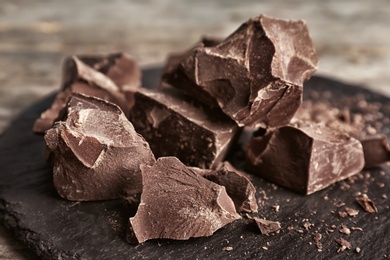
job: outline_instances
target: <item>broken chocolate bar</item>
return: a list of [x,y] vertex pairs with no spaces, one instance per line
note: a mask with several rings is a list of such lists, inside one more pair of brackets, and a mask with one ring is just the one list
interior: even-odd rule
[[185,164],[189,166],[194,166],[202,168],[209,168],[217,165],[224,157],[239,127],[232,120],[217,109],[211,109],[204,105],[184,95],[177,90],[172,88],[164,88],[157,90],[152,90],[141,88],[134,94],[135,103],[130,115],[130,120],[133,124],[137,132],[143,136],[148,142],[156,158],[167,156],[176,156]]
[[364,137],[361,141],[363,148],[365,160],[365,168],[374,167],[374,166],[378,166],[383,163],[390,162],[390,147],[387,141],[387,140],[386,136],[382,135],[375,135],[373,136],[368,136]]
[[57,95],[53,103],[50,108],[42,113],[40,117],[36,121],[33,127],[34,133],[43,133],[53,126],[54,122],[61,119],[61,110],[65,108],[66,104],[69,100],[72,93],[81,93],[87,95],[104,99],[118,105],[127,116],[133,103],[133,91],[140,85],[140,72],[135,62],[129,57],[122,53],[118,53],[105,56],[93,56],[79,57],[73,56],[66,59],[64,65],[62,89]]
[[258,208],[257,202],[255,197],[256,189],[252,183],[244,174],[233,167],[229,162],[225,161],[219,165],[216,170],[207,170],[196,168],[191,168],[199,174],[209,180],[220,185],[225,187],[228,194],[232,199],[235,205],[236,211],[241,213],[245,212],[249,213],[253,212],[257,212]]
[[[129,219],[129,231],[128,238],[129,242],[136,242],[141,243],[147,240],[160,238],[167,239],[186,240],[192,237],[197,237],[210,236],[217,230],[229,223],[242,217],[236,213],[233,202],[226,192],[225,188],[205,179],[183,164],[176,157],[165,157],[159,158],[155,164],[151,166],[143,165],[141,167],[143,178],[143,191],[141,195],[141,201],[135,216]],[[135,237],[135,241],[130,240]]]
[[280,20],[262,15],[246,22],[232,34],[220,43],[214,42],[209,46],[203,43],[190,50],[176,66],[170,65],[162,79],[163,83],[182,89],[199,100],[213,106],[219,106],[223,111],[240,125],[267,126],[274,127],[287,124],[301,103],[303,82],[311,77],[317,67],[317,57],[305,23],[301,21]]
[[247,156],[249,164],[248,168],[254,173],[264,177],[280,185],[305,194],[309,194],[322,189],[336,182],[351,176],[361,171],[364,165],[363,148],[359,141],[335,130],[320,124],[313,124],[301,122],[300,124],[288,125],[268,132],[263,135],[253,137],[249,143],[247,149]]
[[83,201],[113,199],[130,196],[140,193],[142,189],[142,176],[139,168],[140,164],[152,164],[155,160],[153,155],[148,145],[142,137],[136,133],[132,125],[127,119],[119,107],[106,101],[78,94],[73,94],[68,105],[64,121],[57,122],[54,127],[46,132],[45,137],[47,151],[47,158],[53,166],[53,176],[55,188],[63,198],[75,201]]

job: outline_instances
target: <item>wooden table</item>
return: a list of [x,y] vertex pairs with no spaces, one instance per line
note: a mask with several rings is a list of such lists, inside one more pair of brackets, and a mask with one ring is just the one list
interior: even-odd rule
[[[390,11],[388,0],[346,0],[316,1],[304,0],[284,1],[280,0],[246,1],[179,1],[168,0],[128,1],[124,0],[110,1],[70,1],[15,0],[0,2],[0,135],[17,114],[49,93],[59,88],[61,70],[61,61],[68,55],[84,53],[105,53],[115,51],[124,51],[135,57],[141,66],[162,64],[168,52],[187,49],[203,35],[226,36],[238,27],[244,21],[261,13],[276,17],[306,20],[320,59],[318,74],[325,75],[344,81],[361,85],[390,96],[390,70],[390,35],[388,26],[390,25]],[[0,226],[0,259],[35,259],[27,249],[16,241],[9,232]]]

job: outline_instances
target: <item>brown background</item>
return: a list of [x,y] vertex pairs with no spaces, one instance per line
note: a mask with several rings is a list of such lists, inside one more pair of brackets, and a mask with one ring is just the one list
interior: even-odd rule
[[[0,135],[13,118],[21,111],[44,96],[58,88],[60,80],[61,63],[66,55],[85,53],[105,53],[113,51],[125,51],[135,57],[141,66],[159,65],[163,63],[167,53],[186,49],[203,35],[226,36],[246,20],[261,13],[282,18],[304,19],[307,23],[320,59],[318,74],[332,77],[346,82],[359,84],[390,96],[390,35],[390,0],[331,0],[327,1],[297,0],[284,1],[278,0],[213,1],[205,0],[164,1],[154,0],[121,0],[111,1],[97,0],[69,1],[51,0],[1,0],[0,5]],[[34,259],[24,247],[13,239],[9,232],[0,225],[0,259]]]

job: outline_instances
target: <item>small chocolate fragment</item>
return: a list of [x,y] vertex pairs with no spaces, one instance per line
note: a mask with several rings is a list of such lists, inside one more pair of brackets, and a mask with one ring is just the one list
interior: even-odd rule
[[209,168],[217,165],[224,157],[238,130],[238,126],[229,118],[219,110],[209,108],[203,104],[192,100],[175,89],[171,88],[165,88],[154,90],[140,88],[135,94],[135,103],[130,115],[130,120],[133,124],[137,132],[143,136],[148,142],[156,158],[167,156],[175,156],[188,166],[194,166],[202,168]]
[[207,180],[183,164],[176,157],[164,157],[158,159],[156,163],[152,166],[142,165],[141,167],[143,178],[143,191],[141,195],[141,202],[135,216],[129,219],[129,223],[131,227],[129,231],[134,233],[127,236],[131,238],[134,236],[139,244],[147,240],[160,238],[165,239],[187,240],[192,237],[202,237],[211,235],[220,228],[233,221],[242,218],[236,213],[233,202],[227,194],[225,188]]
[[249,164],[248,168],[254,173],[258,174],[280,185],[305,194],[309,194],[322,189],[336,182],[349,177],[361,171],[364,165],[363,150],[359,141],[335,130],[319,124],[311,124],[303,122],[299,124],[285,126],[258,136],[255,134],[249,143],[246,151]]
[[318,233],[316,233],[313,238],[315,242],[315,244],[319,252],[321,252],[323,248],[323,246],[321,242],[320,241],[322,238],[322,234]]
[[258,211],[258,207],[255,194],[256,193],[256,189],[249,179],[241,172],[234,168],[229,162],[225,161],[219,165],[216,170],[204,170],[197,168],[191,168],[199,174],[211,181],[225,187],[228,195],[231,197],[235,205],[236,211],[241,213],[245,212],[249,213]]
[[140,72],[135,62],[125,54],[119,53],[105,56],[84,56],[78,57],[74,56],[67,58],[64,63],[63,74],[63,81],[61,90],[57,95],[53,103],[49,109],[43,112],[34,124],[33,129],[34,133],[43,133],[47,130],[52,127],[55,121],[61,120],[61,110],[64,109],[72,94],[73,93],[80,93],[91,96],[101,98],[116,104],[121,108],[127,116],[133,103],[133,93],[140,83]]
[[338,238],[335,240],[340,246],[340,247],[337,252],[342,252],[346,250],[347,249],[351,249],[351,243],[346,240],[342,238]]
[[261,15],[246,22],[228,37],[219,43],[217,41],[210,43],[204,42],[196,46],[183,56],[183,60],[175,66],[171,64],[164,74],[162,79],[163,83],[182,89],[197,99],[210,105],[220,107],[223,111],[240,125],[268,126],[273,127],[287,124],[301,103],[303,82],[310,78],[317,68],[317,57],[305,23],[301,21],[282,20]]
[[365,159],[365,168],[367,168],[377,166],[383,163],[390,162],[390,147],[387,140],[386,136],[382,135],[376,135],[372,136],[367,136],[361,140],[361,142],[363,146],[364,155]]
[[112,199],[131,196],[141,192],[142,188],[142,176],[139,168],[140,164],[152,164],[155,160],[153,155],[148,145],[142,137],[136,133],[132,125],[127,119],[119,107],[106,101],[78,94],[74,94],[71,98],[67,108],[65,121],[57,122],[54,127],[46,132],[45,137],[48,159],[53,166],[53,176],[55,188],[63,198],[75,201],[84,201]]
[[368,194],[363,194],[356,197],[356,202],[366,211],[370,213],[373,213],[378,212],[377,207],[376,209],[375,203],[371,200],[369,198],[367,195]]
[[281,228],[280,222],[263,219],[256,217],[251,218],[255,221],[261,233],[262,234],[266,235],[279,231]]

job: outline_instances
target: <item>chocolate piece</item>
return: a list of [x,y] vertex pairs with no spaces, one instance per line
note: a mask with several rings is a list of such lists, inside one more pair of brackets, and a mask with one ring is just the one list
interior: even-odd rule
[[338,238],[335,240],[340,246],[340,247],[337,252],[340,253],[338,252],[342,252],[346,250],[347,249],[351,249],[351,245],[350,242],[349,242],[346,240],[342,238]]
[[184,164],[191,166],[196,166],[202,168],[209,168],[217,165],[224,157],[237,131],[238,127],[232,120],[224,115],[221,111],[211,109],[204,105],[194,101],[177,90],[172,88],[165,88],[157,90],[151,90],[141,88],[135,94],[135,104],[130,115],[130,120],[133,124],[137,132],[141,134],[148,142],[152,150],[156,157],[175,156],[181,160]]
[[356,197],[356,201],[365,211],[370,213],[374,213],[378,212],[377,207],[376,209],[375,203],[371,200],[369,198],[366,194],[363,194]]
[[118,106],[100,99],[74,94],[70,100],[67,108],[65,121],[57,122],[54,127],[46,132],[45,139],[48,152],[48,159],[53,166],[53,176],[55,188],[63,198],[75,201],[82,201],[112,199],[134,195],[141,192],[142,186],[142,176],[139,168],[140,164],[152,164],[155,160],[150,148],[143,138],[137,134],[132,126]]
[[[135,90],[141,86],[141,71],[134,59],[124,53],[114,53],[106,55],[87,55],[73,56],[66,59],[64,63],[62,89],[68,88],[70,86],[75,82],[79,81],[80,79],[89,82],[90,79],[94,83],[94,78],[98,77],[102,78],[101,74],[102,74],[111,81],[121,90]],[[95,73],[88,70],[92,69]],[[111,82],[105,83],[111,85]],[[100,75],[98,76],[92,74],[94,74]]]
[[204,43],[197,46],[184,55],[182,60],[175,68],[171,67],[163,76],[163,82],[184,90],[199,100],[213,106],[219,106],[223,111],[240,125],[254,125],[274,127],[287,124],[301,103],[303,82],[309,78],[315,72],[317,65],[317,57],[305,23],[301,21],[281,20],[262,15],[246,22],[233,33],[219,44],[215,42],[208,46]]
[[143,176],[143,191],[141,195],[141,202],[135,216],[129,219],[129,223],[131,227],[129,237],[135,237],[138,243],[151,239],[163,238],[167,239],[186,240],[192,237],[202,237],[211,235],[220,228],[233,221],[241,218],[236,212],[232,201],[226,192],[225,188],[207,180],[183,164],[176,157],[164,157],[157,160],[156,164],[150,166],[142,165],[141,168]]
[[48,110],[44,111],[34,124],[33,131],[37,133],[43,133],[53,126],[54,122],[61,119],[61,115],[60,111],[64,109],[72,94],[73,93],[80,93],[104,99],[118,105],[127,116],[133,103],[133,93],[140,83],[140,72],[135,62],[125,54],[119,53],[105,56],[82,56],[79,58],[75,56],[70,57],[64,62],[62,90],[57,95],[52,105]]
[[279,231],[281,228],[281,226],[279,222],[263,219],[256,217],[251,218],[255,221],[261,233],[262,234],[266,235]]
[[322,234],[318,233],[316,233],[313,238],[315,242],[315,244],[319,252],[321,252],[323,248],[323,246],[321,242],[320,241],[322,238]]
[[250,213],[258,211],[258,207],[255,194],[256,193],[256,189],[249,179],[241,172],[236,169],[228,162],[223,162],[218,166],[216,170],[204,170],[197,168],[191,168],[199,174],[211,181],[225,187],[228,195],[231,197],[235,205],[236,211],[241,213],[246,212]]
[[387,140],[386,136],[382,135],[375,135],[373,136],[367,136],[361,140],[362,145],[363,147],[365,162],[365,168],[374,167],[386,162],[390,162],[390,147],[387,141]]
[[254,136],[249,143],[246,151],[250,170],[280,185],[305,194],[309,194],[322,189],[336,182],[351,176],[361,171],[364,165],[363,150],[359,141],[335,130],[319,124],[314,124],[302,123],[300,124],[284,126],[260,136]]

